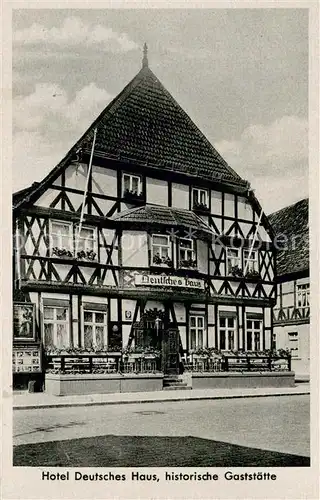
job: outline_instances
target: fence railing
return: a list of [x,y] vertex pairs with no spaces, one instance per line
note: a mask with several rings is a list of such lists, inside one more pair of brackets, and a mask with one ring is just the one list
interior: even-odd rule
[[46,371],[54,373],[64,373],[68,374],[77,373],[154,373],[160,370],[161,366],[160,359],[156,358],[128,357],[124,356],[120,353],[109,353],[97,354],[94,353],[90,354],[81,354],[77,355],[67,354],[46,354]]
[[[68,354],[46,354],[46,372],[73,374],[72,373],[153,373],[161,372],[161,358],[157,357],[129,356],[125,356],[120,353],[86,354],[80,354],[76,355]],[[237,372],[291,371],[291,356],[284,357],[278,356],[249,356],[245,355],[231,356],[223,356],[214,358],[208,357],[200,357],[192,354],[183,358],[183,365],[186,372]]]
[[291,356],[284,357],[278,356],[240,356],[225,356],[214,358],[203,358],[192,355],[189,355],[184,362],[185,370],[193,372],[232,372],[237,371],[242,372],[287,371],[291,371]]

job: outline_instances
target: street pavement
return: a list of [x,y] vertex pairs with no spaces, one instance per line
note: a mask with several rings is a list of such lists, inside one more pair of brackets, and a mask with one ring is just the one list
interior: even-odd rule
[[97,436],[141,436],[184,437],[188,436],[262,449],[303,456],[310,456],[309,445],[310,420],[309,409],[310,400],[309,395],[288,395],[284,397],[264,397],[191,401],[172,401],[147,403],[141,404],[137,403],[101,406],[31,409],[13,412],[13,445],[32,444],[42,442],[66,440]]
[[33,393],[14,391],[13,396],[13,410],[19,410],[79,406],[88,406],[118,404],[124,404],[156,402],[177,401],[206,400],[261,397],[297,395],[310,394],[310,387],[308,383],[301,383],[291,387],[258,387],[254,388],[210,389],[176,390],[172,391],[164,390],[160,391],[142,392],[96,394],[61,396],[56,396],[45,393]]

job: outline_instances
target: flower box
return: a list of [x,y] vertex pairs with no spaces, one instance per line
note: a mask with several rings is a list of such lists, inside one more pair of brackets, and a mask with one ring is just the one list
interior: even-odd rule
[[74,258],[73,252],[70,250],[64,248],[54,247],[52,249],[52,256],[57,257],[66,258],[71,259],[69,258]]
[[126,190],[123,195],[124,200],[128,202],[134,201],[133,202],[139,201],[143,201],[144,200],[144,196],[142,192],[140,193],[139,193],[135,191]]
[[205,214],[209,213],[209,208],[206,204],[200,203],[194,203],[193,207],[193,211],[203,214]]

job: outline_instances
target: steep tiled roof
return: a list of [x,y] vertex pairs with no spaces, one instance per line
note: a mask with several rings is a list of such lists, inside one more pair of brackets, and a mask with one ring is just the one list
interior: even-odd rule
[[[294,204],[284,208],[270,215],[269,219],[274,231],[277,241],[281,242],[281,248],[277,255],[277,272],[278,276],[282,276],[293,273],[309,269],[309,235],[308,212],[308,199],[304,199]],[[280,238],[281,234],[285,238]]]
[[41,191],[55,179],[66,165],[77,156],[79,149],[91,154],[94,131],[97,128],[94,156],[117,160],[124,163],[142,166],[185,174],[196,179],[210,180],[223,185],[227,184],[246,194],[250,186],[249,182],[241,178],[225,161],[169,93],[149,68],[145,66],[122,91],[102,112],[56,167],[39,183],[27,190],[24,197],[16,198],[15,206],[34,200]]
[[211,233],[211,229],[201,218],[191,211],[169,207],[154,205],[146,205],[141,207],[130,209],[115,215],[111,218],[114,220],[131,223],[158,224],[165,224],[174,227],[183,227],[187,229],[189,228],[206,232],[207,233]]
[[[226,181],[242,185],[247,184],[237,173],[233,171],[200,131],[148,67],[144,67],[128,85],[107,107],[98,118],[93,125],[97,130],[97,136],[95,146],[95,154],[122,159],[128,159],[143,165],[148,165],[171,171],[180,172],[205,179],[220,181]],[[83,149],[91,151],[92,139],[92,128],[83,139],[82,144]]]

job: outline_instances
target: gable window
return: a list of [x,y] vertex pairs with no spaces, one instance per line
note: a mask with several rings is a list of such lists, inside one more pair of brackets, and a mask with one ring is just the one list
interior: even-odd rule
[[244,252],[244,269],[246,269],[246,275],[257,275],[259,274],[258,255],[258,251],[256,250],[252,250],[250,254],[250,250],[245,249]]
[[236,316],[232,316],[224,315],[222,312],[219,318],[219,348],[222,350],[235,350],[236,334]]
[[184,268],[195,268],[197,264],[196,260],[195,241],[191,239],[185,238],[181,238],[178,240],[179,260],[179,267]]
[[44,306],[43,312],[44,322],[44,345],[47,347],[55,347],[59,348],[68,347],[70,342],[69,331],[69,308],[61,306]]
[[51,220],[50,223],[50,252],[52,256],[62,256],[71,257],[74,255],[73,244],[73,232],[72,223],[70,222],[57,221]]
[[209,208],[208,199],[208,191],[205,189],[196,188],[192,188],[192,205],[195,210],[196,208],[203,209],[207,209]]
[[242,276],[241,263],[241,249],[239,248],[227,248],[227,274],[230,275],[238,276]]
[[289,349],[290,349],[291,354],[292,358],[298,358],[299,356],[299,339],[298,332],[288,332]]
[[135,196],[139,196],[141,195],[142,187],[141,178],[140,176],[124,173],[123,176],[123,194],[124,196],[128,194],[130,194]]
[[258,351],[262,350],[262,320],[253,318],[247,318],[246,323],[246,349],[249,351]]
[[79,233],[79,227],[76,227],[76,241],[77,257],[81,258],[85,258],[91,260],[96,260],[97,256],[97,232],[95,228],[91,227],[82,226],[80,236]]
[[171,254],[171,246],[170,239],[169,235],[153,234],[152,237],[152,265],[172,265]]
[[83,322],[84,326],[83,337],[83,344],[85,348],[89,349],[95,347],[101,349],[107,345],[107,311],[95,310],[93,304],[90,309],[85,309],[83,312]]
[[301,309],[307,309],[309,306],[310,291],[310,287],[309,283],[305,284],[298,284],[296,290],[296,299],[297,307]]
[[203,315],[190,315],[189,320],[189,327],[190,349],[204,348],[206,343],[205,338],[205,319]]

